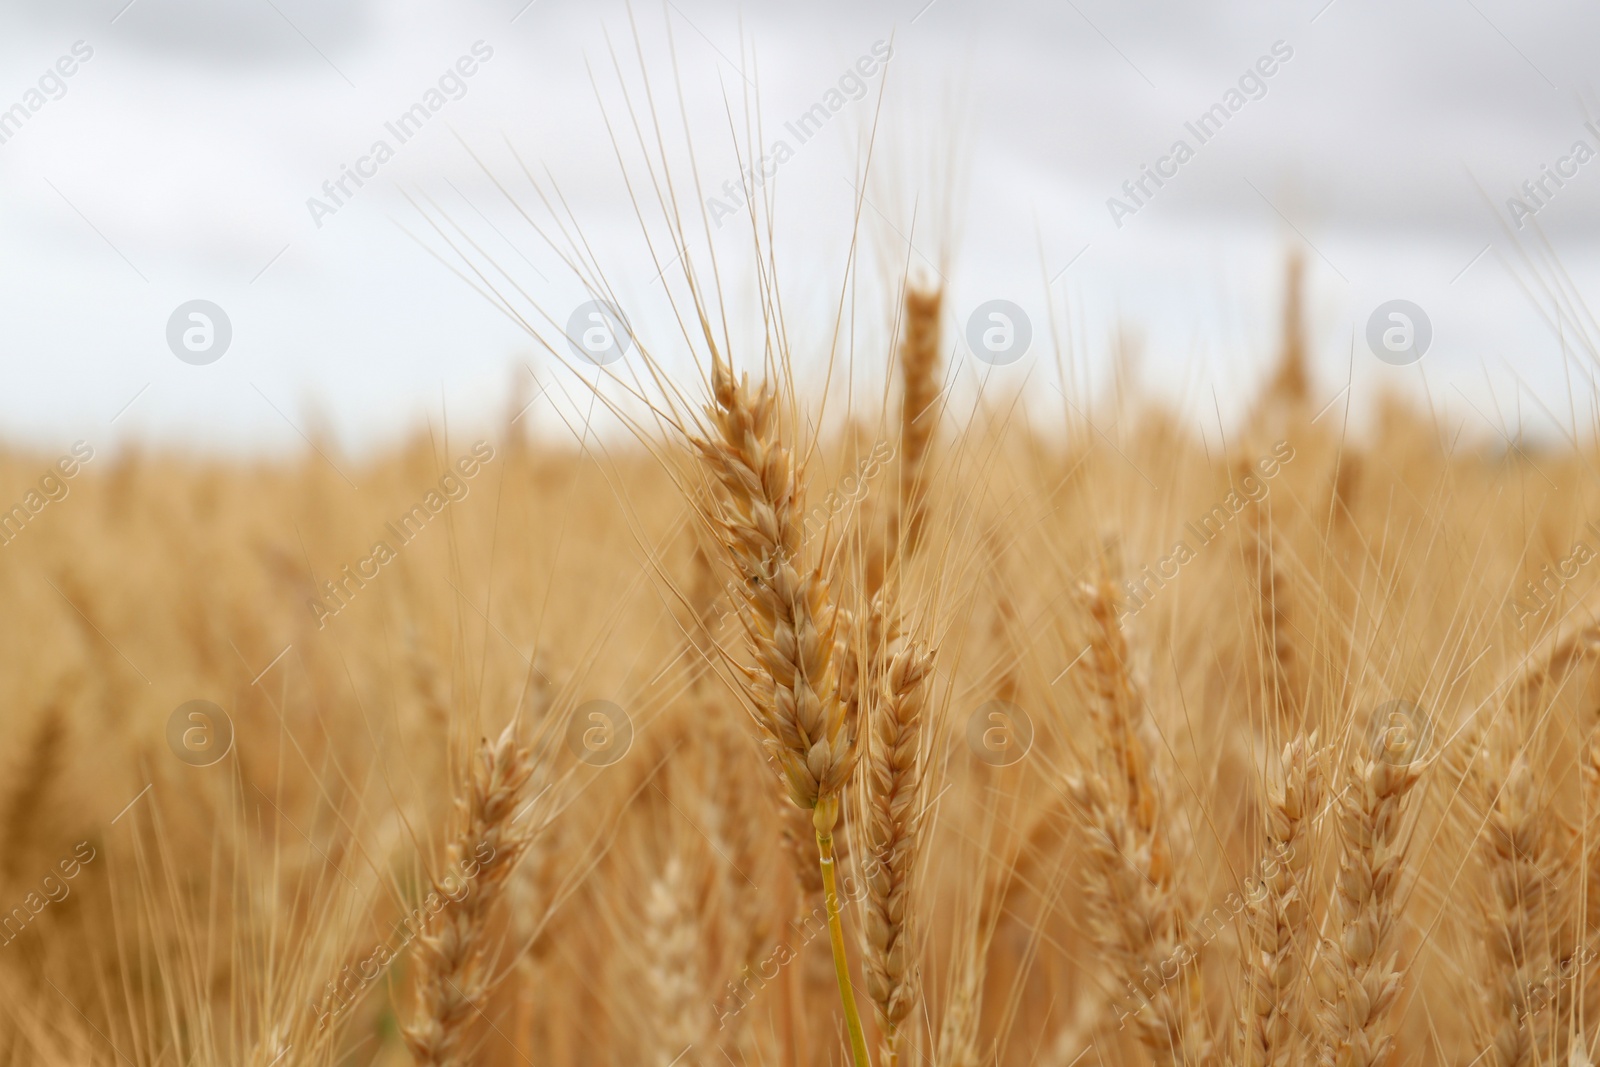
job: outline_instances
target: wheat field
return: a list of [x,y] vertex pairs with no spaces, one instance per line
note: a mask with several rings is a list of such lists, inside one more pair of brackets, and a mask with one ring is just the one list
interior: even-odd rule
[[[785,382],[717,368],[713,392],[679,438],[601,455],[530,439],[511,421],[474,442],[426,435],[369,462],[208,462],[166,454],[6,455],[6,485],[40,486],[49,503],[11,527],[0,561],[15,639],[6,646],[4,1051],[6,1063],[828,1063],[1176,1063],[1581,1062],[1592,1040],[1599,776],[1591,580],[1594,448],[1510,453],[1440,435],[1425,413],[1389,400],[1361,443],[1314,415],[1295,337],[1226,455],[1210,451],[1162,408],[1128,398],[1051,436],[988,405],[959,426],[940,402],[943,314],[937,292],[907,291],[887,417],[808,442]],[[831,898],[858,1025],[848,1022],[830,948]]]
[[[1221,445],[1132,379],[1071,399],[1044,420],[1013,385],[966,393],[952,385],[973,372],[948,293],[909,268],[890,279],[873,344],[791,345],[773,271],[746,285],[756,343],[730,341],[727,294],[658,187],[680,332],[576,380],[627,432],[607,440],[531,433],[532,378],[507,389],[504,419],[471,432],[431,424],[379,454],[351,458],[323,439],[294,459],[229,460],[80,441],[58,454],[9,449],[0,459],[0,578],[12,631],[0,676],[11,741],[0,768],[0,1063],[24,1065],[813,1065],[1586,1065],[1599,1034],[1600,725],[1596,426],[1565,443],[1501,442],[1392,394],[1372,397],[1369,423],[1353,430],[1307,351],[1300,260],[1290,256],[1276,364]],[[573,367],[560,328],[528,328],[544,345],[539,389]],[[480,261],[464,277],[506,308],[517,299]],[[610,289],[574,243],[572,269],[598,298]],[[753,225],[758,267],[777,253]]]

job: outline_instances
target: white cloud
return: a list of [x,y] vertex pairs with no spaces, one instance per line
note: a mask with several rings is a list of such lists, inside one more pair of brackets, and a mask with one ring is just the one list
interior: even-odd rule
[[[1566,391],[1558,345],[1507,271],[1517,253],[1498,228],[1506,198],[1581,135],[1600,13],[1576,2],[1525,10],[1502,0],[1382,7],[1346,0],[1285,4],[975,3],[969,0],[900,3],[745,7],[679,0],[668,11],[701,172],[712,186],[735,173],[726,106],[743,141],[745,93],[758,80],[768,133],[815,101],[872,43],[893,33],[895,52],[863,225],[877,245],[867,263],[902,262],[916,202],[916,259],[948,262],[956,309],[1004,295],[1045,316],[1045,281],[1089,247],[1048,292],[1072,302],[1086,357],[1100,364],[1119,320],[1144,327],[1152,378],[1236,407],[1272,345],[1280,249],[1298,230],[1312,242],[1313,307],[1329,394],[1342,384],[1350,337],[1376,302],[1403,295],[1430,309],[1438,341],[1421,369],[1492,411],[1481,363],[1506,387],[1505,359],[1547,400]],[[554,318],[584,294],[471,161],[456,132],[532,202],[503,133],[542,179],[547,166],[648,331],[670,326],[599,116],[590,71],[633,154],[606,34],[641,105],[629,20],[621,5],[485,0],[452,5],[271,0],[26,0],[0,13],[0,105],[16,99],[77,39],[93,43],[95,57],[0,150],[0,315],[7,324],[0,427],[48,443],[108,416],[147,382],[139,402],[105,432],[244,444],[299,441],[288,425],[318,406],[347,439],[377,439],[446,399],[464,413],[498,410],[507,366],[534,345],[399,230],[428,231],[402,193],[432,198],[476,234]],[[835,296],[874,93],[845,109],[775,177],[789,294],[799,307],[826,308]],[[1104,203],[1278,39],[1296,56],[1149,205],[1117,230]],[[479,39],[495,49],[495,60],[321,230],[305,203]],[[1600,171],[1587,168],[1537,217],[1579,281],[1600,274]],[[212,368],[186,368],[165,351],[161,333],[170,309],[193,296],[216,300],[234,317],[235,350]],[[662,128],[686,165],[660,11],[638,12]],[[945,217],[924,159],[956,163],[963,194]],[[717,233],[719,257],[738,254],[732,225]],[[1383,379],[1356,342],[1364,376]]]

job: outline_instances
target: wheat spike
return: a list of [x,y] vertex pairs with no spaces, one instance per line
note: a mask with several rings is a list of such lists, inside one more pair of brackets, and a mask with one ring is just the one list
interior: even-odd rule
[[714,356],[712,372],[713,403],[705,409],[712,433],[690,438],[716,488],[702,503],[706,517],[743,585],[739,611],[757,668],[742,673],[767,752],[777,765],[794,806],[811,812],[836,977],[856,1067],[868,1067],[869,1056],[850,977],[837,889],[835,838],[843,791],[856,762],[856,709],[841,700],[838,686],[837,615],[820,563],[803,572],[803,473],[782,437],[776,392],[769,383],[753,387],[746,376],[735,382],[731,369]]
[[506,883],[530,841],[528,831],[512,823],[525,787],[535,768],[530,752],[519,741],[512,724],[492,744],[485,739],[476,754],[463,793],[456,800],[462,826],[449,847],[447,871],[462,884],[452,891],[442,878],[434,880],[432,892],[448,899],[417,943],[419,977],[412,1023],[404,1029],[404,1038],[418,1067],[451,1067],[468,1062],[461,1051],[468,1023],[490,988],[491,966],[488,921]]
[[693,438],[698,454],[720,490],[709,503],[708,516],[742,584],[740,614],[759,669],[745,676],[768,752],[780,767],[792,801],[804,810],[822,808],[817,827],[830,829],[837,817],[838,794],[848,779],[855,758],[854,725],[839,699],[835,645],[835,613],[827,582],[818,567],[803,573],[801,473],[790,449],[781,442],[776,392],[768,385],[752,387],[746,377],[735,383],[731,371],[718,361],[713,376],[715,402],[706,409],[716,435]]
[[881,691],[870,716],[870,740],[867,764],[868,807],[865,825],[868,846],[865,921],[867,943],[866,984],[877,1011],[883,1036],[883,1063],[891,1067],[899,1062],[900,1029],[915,1003],[917,991],[912,894],[921,827],[921,758],[922,728],[933,661],[932,653],[915,642],[893,651],[882,673]]
[[1251,520],[1248,528],[1253,546],[1256,568],[1255,578],[1262,663],[1265,667],[1267,692],[1277,723],[1289,730],[1298,729],[1303,708],[1304,684],[1295,640],[1296,634],[1289,609],[1289,578],[1279,564],[1275,540],[1263,514],[1263,507],[1259,504],[1251,510]]
[[1092,712],[1099,736],[1102,760],[1110,765],[1110,776],[1098,768],[1067,781],[1068,791],[1078,810],[1088,851],[1087,876],[1092,907],[1091,928],[1096,941],[1133,997],[1134,1032],[1160,1067],[1202,1061],[1210,1052],[1201,1011],[1202,996],[1197,965],[1198,947],[1187,943],[1186,934],[1191,907],[1176,876],[1158,789],[1139,730],[1144,714],[1144,698],[1131,673],[1126,643],[1119,624],[1114,591],[1109,574],[1103,571],[1099,581],[1082,589],[1093,626],[1088,654]]
[[1486,935],[1489,1005],[1495,1026],[1490,1042],[1499,1067],[1528,1067],[1550,1054],[1549,1038],[1559,1032],[1540,999],[1540,985],[1555,971],[1559,939],[1556,930],[1564,923],[1559,887],[1552,878],[1558,867],[1551,831],[1554,823],[1544,792],[1525,757],[1518,755],[1500,780],[1485,775],[1480,785],[1488,810],[1479,845],[1487,870]]
[[1308,882],[1311,853],[1310,830],[1321,803],[1321,775],[1315,759],[1316,735],[1297,739],[1286,745],[1281,754],[1280,777],[1269,782],[1265,818],[1267,847],[1257,887],[1246,887],[1247,931],[1244,990],[1241,996],[1242,1062],[1249,1067],[1284,1067],[1294,1061],[1298,1032],[1299,982],[1307,964],[1306,937],[1312,887]]
[[1321,945],[1317,980],[1322,1001],[1319,1017],[1320,1061],[1327,1067],[1375,1067],[1384,1061],[1394,1042],[1383,1026],[1385,1016],[1399,994],[1401,977],[1388,944],[1399,911],[1397,899],[1407,843],[1402,831],[1407,797],[1420,778],[1425,765],[1414,757],[1417,740],[1387,730],[1375,737],[1371,753],[1352,759],[1342,788],[1335,801],[1341,862],[1327,916],[1335,937]]
[[701,999],[702,985],[698,957],[700,936],[682,862],[673,855],[649,886],[645,903],[644,946],[646,953],[646,980],[652,1012],[651,1031],[657,1046],[656,1067],[669,1067],[676,1063],[691,1067],[700,1062],[694,1049],[704,1036],[706,1015]]

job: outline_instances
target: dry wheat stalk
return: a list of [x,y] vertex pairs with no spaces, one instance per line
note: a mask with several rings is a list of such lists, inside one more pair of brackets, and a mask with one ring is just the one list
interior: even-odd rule
[[30,866],[49,865],[50,858],[40,859],[37,846],[44,812],[49,811],[61,772],[69,722],[59,703],[52,703],[44,708],[25,751],[18,778],[5,800],[0,840],[4,842],[0,855],[0,888],[10,889]]
[[823,890],[822,874],[815,861],[815,832],[810,812],[796,807],[784,797],[779,809],[780,825],[779,838],[785,854],[789,857],[799,891],[798,912],[802,914],[810,911],[821,898]]
[[1196,1063],[1210,1054],[1205,1033],[1196,949],[1185,940],[1191,908],[1176,874],[1157,781],[1151,772],[1140,731],[1145,713],[1143,696],[1132,675],[1110,575],[1103,571],[1098,582],[1081,588],[1093,624],[1087,658],[1092,710],[1103,760],[1111,765],[1109,776],[1098,767],[1067,781],[1086,839],[1092,932],[1098,945],[1135,998],[1134,1031],[1159,1066]]
[[[1600,728],[1592,725],[1579,759],[1581,805],[1578,823],[1569,832],[1575,838],[1576,870],[1570,875],[1578,884],[1568,888],[1575,900],[1572,907],[1574,931],[1569,927],[1563,932],[1579,932],[1572,945],[1564,945],[1556,970],[1544,979],[1535,994],[1542,1006],[1556,1000],[1557,1020],[1564,1009],[1568,1016],[1592,1013],[1595,998],[1592,964],[1600,955],[1600,859],[1600,763]],[[1590,1067],[1585,1048],[1595,1040],[1592,1027],[1574,1036],[1568,1057],[1572,1064]]]
[[[719,902],[714,912],[702,911],[723,948],[714,954],[709,987],[737,986],[759,974],[761,962],[773,948],[773,918],[769,901],[761,889],[764,849],[770,824],[746,811],[755,783],[744,771],[748,743],[735,736],[728,711],[718,704],[713,739],[714,761],[728,770],[709,789],[702,808],[710,842],[721,863],[716,865],[706,894]],[[749,1053],[749,1013],[741,1011],[717,1022],[719,1042],[724,1054],[736,1059]],[[785,801],[783,811],[804,814]]]
[[520,743],[513,723],[492,743],[484,740],[471,763],[469,779],[456,801],[461,826],[448,851],[447,875],[434,879],[432,893],[447,898],[429,928],[416,940],[419,976],[412,1023],[404,1029],[404,1038],[418,1067],[453,1067],[464,1062],[461,1046],[470,1018],[490,988],[491,968],[488,919],[508,879],[530,842],[530,833],[512,822],[535,765],[529,750]]
[[1259,886],[1247,891],[1247,931],[1244,988],[1241,998],[1242,1062],[1249,1067],[1286,1067],[1294,1061],[1298,1033],[1299,985],[1307,964],[1306,937],[1310,906],[1309,867],[1312,849],[1309,837],[1322,795],[1320,769],[1316,761],[1316,734],[1308,738],[1297,738],[1282,749],[1279,776],[1269,782],[1265,814],[1267,847]]
[[1600,728],[1593,728],[1590,732],[1579,761],[1582,796],[1582,822],[1579,828],[1581,873],[1584,889],[1583,909],[1581,914],[1586,932],[1600,931]]
[[904,294],[905,330],[899,352],[902,375],[901,436],[901,459],[899,489],[899,530],[907,554],[914,553],[921,541],[926,521],[926,485],[925,462],[937,422],[936,403],[939,393],[942,293],[941,288],[921,289],[908,285]]
[[515,1038],[518,1049],[530,1049],[533,1045],[536,1022],[535,1013],[553,945],[551,918],[562,894],[559,873],[566,867],[561,861],[561,822],[554,822],[531,842],[524,859],[517,867],[508,890],[512,918],[511,932],[521,952],[516,961],[517,1007]]
[[1384,1061],[1394,1042],[1383,1026],[1385,1016],[1399,994],[1401,976],[1388,943],[1398,914],[1397,898],[1407,844],[1403,823],[1407,798],[1425,767],[1415,756],[1416,740],[1391,730],[1375,736],[1370,755],[1354,757],[1335,803],[1341,860],[1327,916],[1336,937],[1321,944],[1316,978],[1322,1005],[1319,1014],[1319,1058],[1324,1067],[1375,1067]]
[[[509,934],[520,952],[515,964],[517,999],[514,1039],[519,1050],[533,1048],[538,994],[547,973],[552,946],[552,919],[565,894],[564,880],[571,870],[562,822],[548,817],[534,830],[523,859],[515,868],[506,891],[510,910]],[[561,686],[551,676],[552,668],[536,655],[527,673],[520,713],[524,722],[539,724],[547,723]],[[538,764],[524,789],[536,796],[552,785],[549,764]],[[538,1021],[547,1028],[548,1019]]]
[[1282,335],[1279,363],[1269,387],[1270,393],[1289,405],[1303,405],[1308,401],[1310,390],[1303,296],[1304,256],[1299,249],[1292,249],[1285,264],[1285,286],[1282,310]]
[[[1466,831],[1475,836],[1484,867],[1483,916],[1487,967],[1478,973],[1490,1023],[1484,1052],[1492,1064],[1530,1063],[1552,1055],[1565,1056],[1568,1031],[1560,1022],[1575,992],[1570,976],[1594,956],[1591,932],[1600,927],[1600,850],[1591,831],[1574,836],[1553,812],[1547,783],[1527,765],[1525,755],[1511,755],[1531,730],[1529,711],[1544,707],[1577,666],[1596,655],[1596,625],[1580,617],[1559,627],[1493,688],[1511,714],[1505,721],[1480,714],[1465,724],[1445,754],[1445,762],[1482,814],[1463,813]],[[1592,817],[1600,797],[1600,732],[1592,732],[1578,758],[1585,810]],[[1568,845],[1576,846],[1577,886],[1563,880]],[[1584,935],[1569,920],[1569,903]],[[1569,890],[1588,899],[1568,898]]]
[[870,737],[867,762],[868,805],[865,826],[868,847],[865,909],[867,989],[877,1009],[883,1040],[882,1064],[893,1067],[899,1062],[900,1029],[918,996],[911,894],[919,846],[923,803],[921,753],[923,721],[934,654],[915,641],[893,650],[884,669],[878,698],[870,713]]
[[1134,998],[1133,1029],[1157,1064],[1165,1066],[1198,1062],[1208,1050],[1199,1016],[1200,998],[1194,951],[1185,941],[1187,906],[1173,877],[1160,837],[1139,830],[1125,802],[1115,799],[1109,782],[1097,773],[1068,781],[1084,824],[1092,916],[1090,926],[1098,946]]

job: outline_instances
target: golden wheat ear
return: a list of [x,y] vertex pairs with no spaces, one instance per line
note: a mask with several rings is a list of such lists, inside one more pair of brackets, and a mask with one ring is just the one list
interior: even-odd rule
[[857,761],[857,713],[840,693],[837,629],[841,620],[820,564],[806,565],[803,470],[784,438],[777,393],[769,382],[752,387],[747,378],[737,382],[719,357],[713,357],[713,403],[705,410],[710,432],[690,439],[710,487],[696,502],[739,581],[737,606],[755,667],[740,673],[768,754],[778,768],[792,804],[811,815],[837,982],[856,1066],[868,1067],[869,1058],[850,977],[837,886],[836,828],[840,818],[842,794]]
[[689,882],[682,860],[675,855],[670,857],[651,881],[645,899],[642,939],[646,957],[647,1008],[650,1019],[650,1034],[656,1046],[656,1063],[663,1067],[681,1063],[686,1067],[695,1067],[702,1061],[693,1050],[705,1037],[705,1015],[701,1001],[703,987],[698,951],[702,937]]
[[868,851],[863,861],[867,888],[865,919],[867,945],[866,983],[878,1015],[883,1044],[881,1064],[893,1067],[900,1062],[901,1030],[916,1001],[918,989],[913,893],[922,826],[922,735],[934,654],[919,643],[909,643],[891,653],[884,669],[876,701],[869,714],[870,742],[867,759],[867,815],[865,826]]
[[940,391],[941,319],[944,291],[939,288],[919,288],[907,285],[904,298],[905,330],[899,354],[902,383],[900,439],[900,469],[896,549],[913,556],[922,542],[926,520],[927,473],[925,469],[938,420],[937,401]]
[[1088,853],[1089,925],[1097,945],[1114,968],[1124,1018],[1131,1015],[1134,1032],[1158,1067],[1204,1062],[1211,1055],[1199,965],[1199,947],[1188,944],[1192,906],[1177,875],[1160,782],[1142,737],[1146,709],[1144,694],[1132,672],[1110,573],[1103,570],[1099,580],[1080,590],[1092,624],[1088,652],[1089,704],[1098,739],[1099,763],[1067,782]]
[[489,924],[509,877],[533,839],[528,824],[517,819],[527,783],[536,768],[531,751],[519,740],[513,722],[494,742],[484,741],[474,756],[468,777],[456,802],[461,825],[449,847],[446,871],[434,879],[423,903],[434,916],[418,939],[418,976],[412,1022],[402,1030],[405,1041],[418,1067],[459,1067],[473,1061],[463,1050],[470,1023],[492,988],[493,963]]
[[1322,1061],[1342,1067],[1375,1067],[1385,1060],[1395,1041],[1384,1022],[1400,992],[1402,975],[1389,948],[1400,910],[1400,885],[1406,854],[1408,801],[1425,768],[1415,740],[1391,729],[1377,734],[1368,753],[1357,755],[1350,763],[1334,801],[1341,858],[1327,917],[1334,935],[1320,946],[1316,979],[1321,1002],[1316,1036]]
[[1257,611],[1258,655],[1262,670],[1262,688],[1273,713],[1272,718],[1278,729],[1290,734],[1302,729],[1305,710],[1305,675],[1297,629],[1291,610],[1290,578],[1281,563],[1277,541],[1262,503],[1252,507],[1245,531],[1248,553],[1253,556]]
[[1304,1051],[1301,1038],[1304,1028],[1301,989],[1307,962],[1313,848],[1311,833],[1322,802],[1322,786],[1315,734],[1285,744],[1275,776],[1268,780],[1264,817],[1266,845],[1254,885],[1246,885],[1247,920],[1240,1011],[1241,1062],[1248,1067],[1289,1067]]
[[782,438],[776,392],[768,385],[733,384],[731,373],[719,363],[714,374],[716,402],[707,412],[715,433],[691,442],[715,489],[699,502],[739,580],[739,611],[758,669],[748,677],[748,691],[770,755],[779,764],[793,802],[803,809],[819,811],[818,828],[830,830],[837,819],[838,795],[848,778],[855,760],[854,727],[838,697],[834,603],[821,570],[804,564],[802,471]]
[[[1492,1032],[1487,1036],[1494,1062],[1501,1067],[1531,1067],[1566,1042],[1559,1009],[1545,1002],[1546,980],[1558,973],[1563,928],[1569,923],[1561,886],[1553,876],[1561,869],[1554,834],[1556,823],[1544,790],[1525,757],[1497,758],[1498,769],[1476,775],[1487,814],[1477,843],[1487,876],[1483,915],[1487,969],[1482,983],[1491,1015]],[[1554,999],[1566,1001],[1565,990],[1556,988]]]

